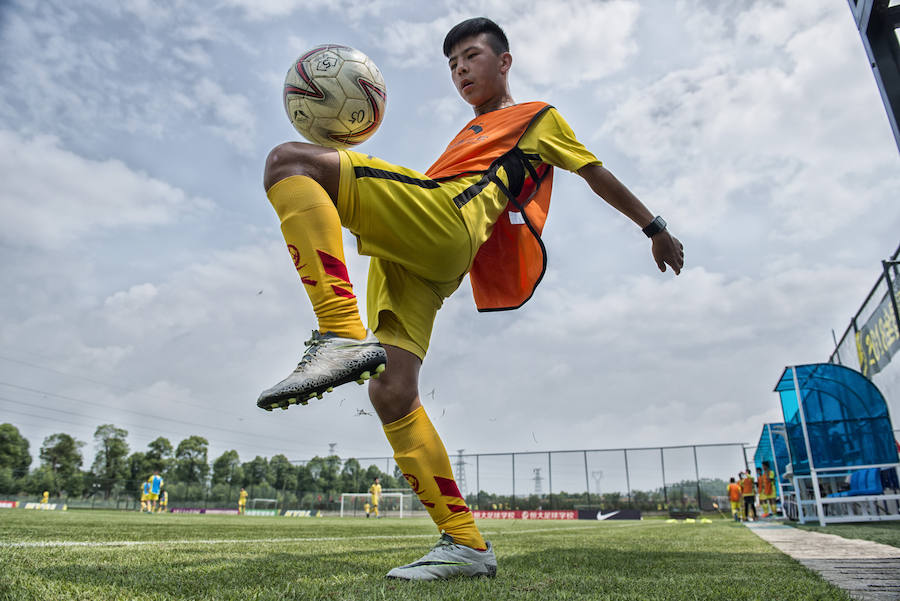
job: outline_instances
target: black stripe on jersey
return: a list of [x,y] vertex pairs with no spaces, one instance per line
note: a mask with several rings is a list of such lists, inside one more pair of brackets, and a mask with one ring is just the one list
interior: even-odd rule
[[418,179],[402,174],[364,166],[357,166],[353,168],[356,178],[367,177],[383,179],[387,179],[428,189],[435,189],[439,187],[439,183],[430,179]]
[[467,188],[460,194],[453,198],[453,201],[457,207],[461,209],[466,204],[481,192],[491,181],[489,175],[485,174],[479,181]]

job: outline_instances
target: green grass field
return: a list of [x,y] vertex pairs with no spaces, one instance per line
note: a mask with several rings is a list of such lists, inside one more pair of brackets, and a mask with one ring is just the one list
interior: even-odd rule
[[216,600],[422,600],[577,599],[666,600],[727,599],[849,600],[848,596],[773,548],[739,524],[720,519],[711,524],[670,524],[662,520],[623,522],[480,521],[480,527],[495,545],[499,564],[497,579],[415,583],[384,580],[383,576],[392,566],[416,560],[438,537],[428,519],[362,519],[163,515],[94,511],[44,512],[0,509],[0,600],[21,601],[167,599]]
[[791,524],[801,529],[838,535],[847,538],[868,540],[897,547],[900,547],[900,521],[891,521],[889,522],[843,524],[831,524],[823,527],[816,524],[808,525]]

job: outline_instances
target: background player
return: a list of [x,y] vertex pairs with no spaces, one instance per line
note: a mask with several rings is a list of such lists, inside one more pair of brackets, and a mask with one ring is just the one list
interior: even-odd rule
[[149,480],[142,483],[141,488],[141,507],[140,511],[142,512],[150,510],[149,505],[149,498],[150,484]]
[[[640,227],[651,240],[651,254],[659,269],[680,273],[684,258],[682,244],[667,231],[665,222],[651,212],[582,145],[557,111],[545,103],[515,103],[506,80],[513,61],[505,34],[492,20],[480,18],[461,22],[446,35],[443,48],[455,87],[476,114],[425,174],[353,151],[337,151],[309,144],[287,143],[274,148],[267,159],[263,185],[280,220],[283,235],[319,323],[295,372],[261,394],[256,404],[267,409],[299,403],[350,380],[364,381],[387,365],[382,377],[369,385],[369,396],[394,452],[395,461],[443,535],[437,544],[422,560],[390,570],[388,577],[416,579],[493,575],[497,568],[492,546],[482,537],[454,479],[446,449],[423,408],[418,393],[419,368],[427,350],[437,310],[470,270],[477,305],[483,309],[513,309],[527,301],[542,277],[546,259],[540,234],[549,204],[553,165],[579,174],[596,194]],[[367,295],[369,332],[362,324],[344,258],[341,225],[356,235],[360,253],[371,256]],[[504,244],[505,238],[517,241],[512,248]]]
[[239,496],[238,505],[239,515],[243,515],[246,510],[246,503],[248,495],[247,491],[242,487],[240,491]]
[[[369,488],[369,492],[371,496],[371,510],[375,518],[379,518],[379,504],[382,488],[379,477],[375,477],[373,483]],[[368,516],[368,510],[367,512],[367,518]]]
[[155,470],[148,480],[150,483],[150,490],[148,496],[149,511],[152,513],[156,511],[156,504],[160,494],[163,484],[163,480],[158,470]]
[[761,468],[757,468],[757,476],[760,506],[762,517],[774,516],[776,513],[775,473],[769,467],[768,461],[764,461]]
[[734,477],[732,477],[728,486],[728,493],[733,519],[739,523],[741,520],[741,514],[742,510],[740,506],[741,505],[742,495],[741,487],[736,482]]
[[158,513],[167,513],[168,498],[168,494],[167,490],[162,490],[159,497],[159,506]]
[[755,503],[755,494],[756,496],[755,484],[751,472],[748,470],[743,476],[741,483],[744,519],[750,521],[750,514],[753,513],[753,519],[757,520],[757,515]]

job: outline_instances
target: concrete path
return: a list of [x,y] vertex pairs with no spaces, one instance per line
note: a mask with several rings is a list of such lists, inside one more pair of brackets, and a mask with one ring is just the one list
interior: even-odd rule
[[836,535],[807,531],[776,523],[753,522],[746,525],[755,533],[781,551],[818,573],[828,582],[848,592],[852,598],[865,601],[900,601],[900,548],[864,540],[848,539]]

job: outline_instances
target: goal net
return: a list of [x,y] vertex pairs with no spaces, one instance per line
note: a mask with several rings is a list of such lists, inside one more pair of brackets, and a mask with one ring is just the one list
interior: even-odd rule
[[246,515],[269,516],[273,516],[278,514],[277,506],[278,502],[277,499],[261,498],[254,498],[250,500],[249,507],[246,511]]
[[[407,493],[393,492],[383,492],[379,498],[379,515],[402,518],[409,513],[412,506],[412,495]],[[340,515],[342,517],[364,517],[366,513],[366,504],[371,504],[371,495],[367,493],[342,493]]]

